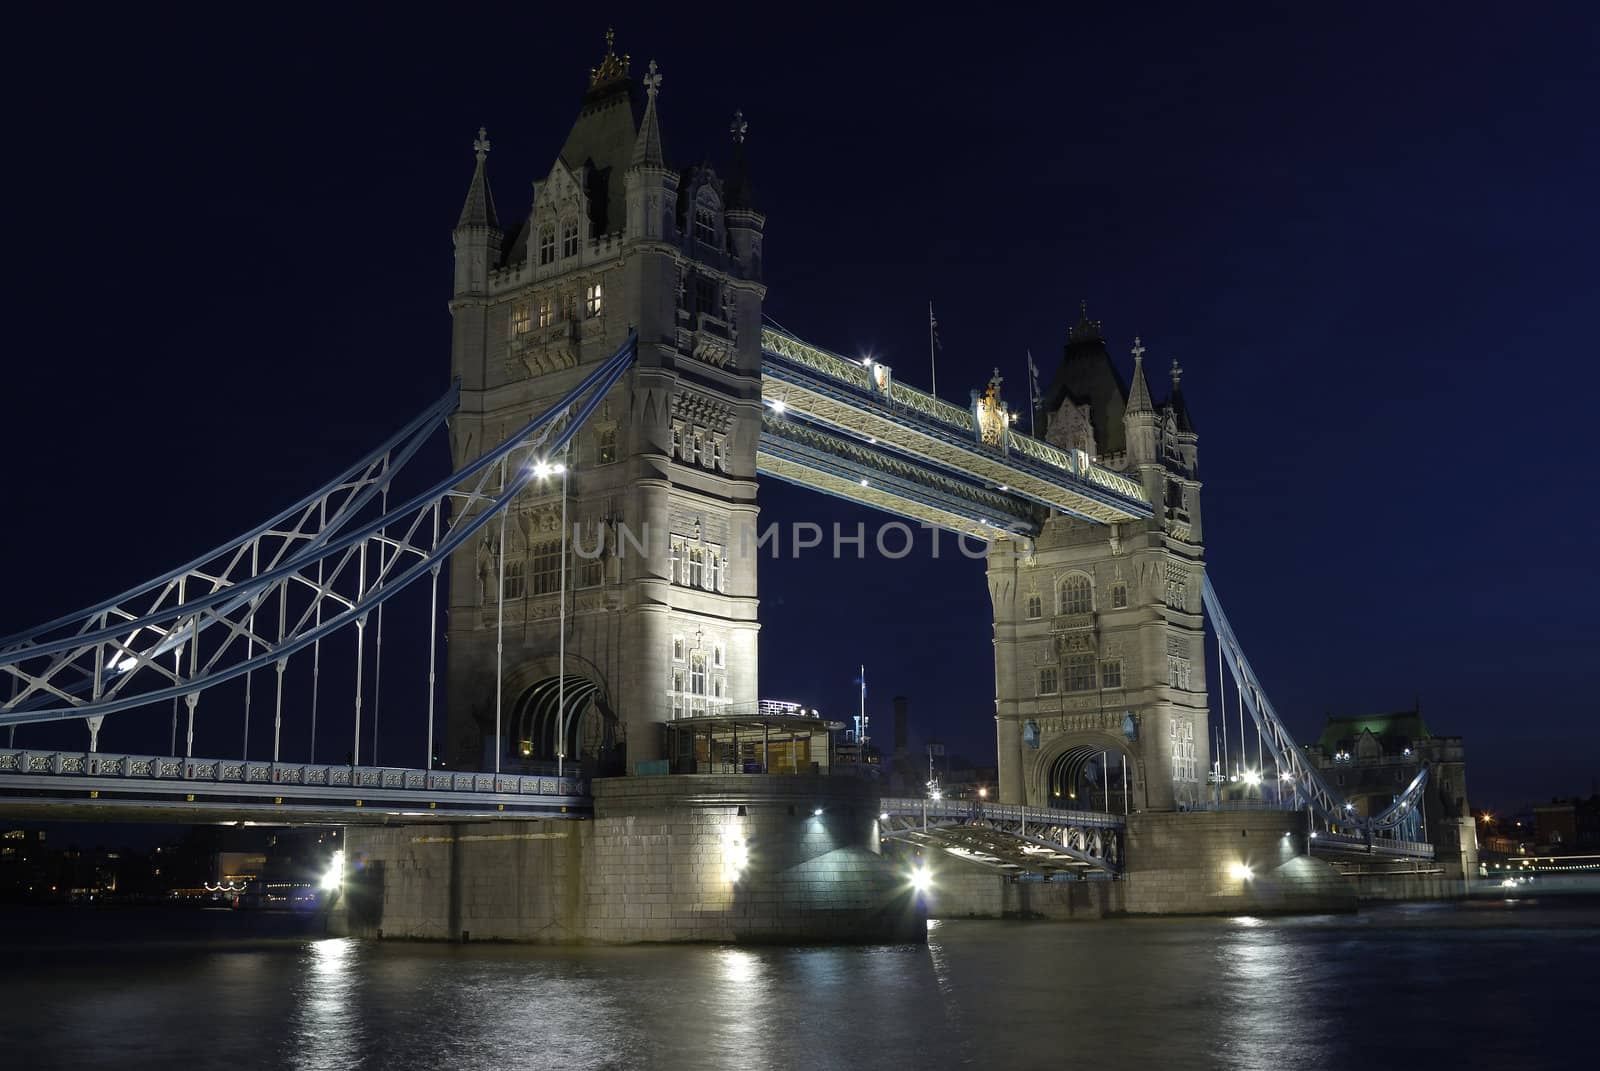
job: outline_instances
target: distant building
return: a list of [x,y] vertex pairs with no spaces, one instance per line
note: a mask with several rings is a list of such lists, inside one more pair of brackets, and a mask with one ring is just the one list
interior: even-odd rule
[[1552,799],[1550,803],[1536,806],[1534,810],[1538,851],[1551,853],[1589,851],[1600,849],[1600,793],[1586,798]]

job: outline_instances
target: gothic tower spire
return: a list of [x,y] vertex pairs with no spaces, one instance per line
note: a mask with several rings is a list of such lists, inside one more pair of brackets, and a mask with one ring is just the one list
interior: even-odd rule
[[1159,418],[1152,401],[1141,358],[1146,350],[1140,338],[1136,337],[1132,351],[1135,361],[1131,385],[1124,415],[1125,436],[1127,443],[1129,464],[1136,467],[1154,465],[1159,459]]
[[1125,412],[1129,414],[1140,413],[1153,413],[1154,409],[1146,377],[1142,365],[1142,356],[1146,349],[1137,335],[1131,351],[1135,359],[1132,381]]
[[[455,295],[459,298],[466,295],[483,295],[487,293],[488,274],[499,266],[502,237],[494,202],[487,178],[486,163],[490,142],[485,128],[481,126],[473,143],[476,164],[465,202],[453,233],[453,243],[455,247]],[[481,315],[481,310],[469,315]]]
[[498,229],[498,219],[486,172],[486,160],[491,145],[485,128],[481,126],[473,143],[476,165],[463,208],[457,224],[457,229],[474,226]]
[[647,103],[633,149],[631,161],[631,167],[665,168],[665,162],[656,104],[657,96],[662,79],[655,61],[651,60],[648,66],[648,71],[642,80],[647,96]]

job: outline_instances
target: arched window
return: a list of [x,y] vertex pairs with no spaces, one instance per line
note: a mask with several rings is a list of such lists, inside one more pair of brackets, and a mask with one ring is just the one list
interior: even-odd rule
[[1088,577],[1081,574],[1074,574],[1067,577],[1061,584],[1060,614],[1086,614],[1092,612],[1093,606],[1091,582]]
[[1042,618],[1042,597],[1036,592],[1028,594],[1026,601],[1026,617],[1030,620],[1036,620]]
[[553,225],[547,223],[540,227],[538,243],[538,262],[541,266],[553,263],[555,256],[555,230]]
[[701,204],[696,206],[694,214],[693,235],[697,240],[709,245],[716,245],[716,211],[713,205]]
[[579,249],[579,229],[576,221],[568,221],[563,224],[563,246],[562,257],[568,258],[577,256]]

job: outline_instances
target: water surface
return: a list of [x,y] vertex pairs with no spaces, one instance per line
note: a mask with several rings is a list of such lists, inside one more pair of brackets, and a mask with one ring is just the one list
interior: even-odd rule
[[505,945],[440,945],[308,938],[295,926],[211,918],[198,938],[140,936],[137,915],[50,926],[8,918],[0,979],[5,1065],[23,1068],[449,1068],[459,1070],[526,1068],[1188,1068],[1585,1067],[1600,984],[1600,904],[1519,902],[1385,907],[1350,916],[1280,919],[1139,920],[1064,924],[968,921],[932,924],[927,946],[764,948],[662,946],[557,950]]

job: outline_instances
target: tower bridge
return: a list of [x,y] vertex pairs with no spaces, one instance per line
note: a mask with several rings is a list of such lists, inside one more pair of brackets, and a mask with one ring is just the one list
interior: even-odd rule
[[[533,188],[524,220],[504,226],[490,188],[486,131],[454,231],[451,390],[353,466],[250,532],[123,594],[0,641],[0,727],[81,720],[88,739],[84,752],[0,751],[0,796],[14,813],[153,814],[286,822],[317,816],[395,826],[443,821],[528,822],[531,857],[439,861],[394,830],[370,833],[376,901],[414,912],[384,931],[448,936],[463,904],[430,907],[442,867],[519,865],[584,881],[543,890],[495,917],[565,919],[558,932],[607,939],[896,933],[905,927],[904,884],[879,854],[886,841],[1012,874],[1121,876],[1154,892],[1130,909],[1245,908],[1257,902],[1228,829],[1282,834],[1254,854],[1275,874],[1277,906],[1293,906],[1312,849],[1426,858],[1425,825],[1458,821],[1428,790],[1427,767],[1388,798],[1343,799],[1289,736],[1243,652],[1205,567],[1197,441],[1175,363],[1167,398],[1155,402],[1137,339],[1127,380],[1085,311],[1034,414],[1042,435],[1021,434],[995,380],[961,405],[902,383],[887,364],[845,358],[765,323],[764,230],[742,151],[748,125],[736,117],[727,169],[667,164],[656,63],[639,80],[608,46],[565,143]],[[758,520],[758,478],[776,478],[987,543],[995,664],[995,723],[1000,797],[991,808],[880,799],[875,786],[826,773],[826,730],[771,715],[758,704],[756,556],[735,551]],[[427,632],[426,738],[385,741],[384,754],[415,756],[402,767],[363,766],[363,741],[375,741],[384,629]],[[1212,752],[1206,620],[1217,657],[1263,748],[1251,774],[1269,783],[1246,822],[1228,809],[1229,754]],[[284,717],[349,719],[352,747],[343,767],[292,762],[280,748]],[[171,754],[105,756],[97,748],[103,719],[172,707]],[[194,757],[195,721],[243,715],[238,758]],[[410,461],[447,424],[455,472],[417,491]],[[429,592],[425,621],[385,621],[385,607],[408,588]],[[324,645],[354,648],[354,681],[321,681]],[[285,672],[311,661],[311,701],[285,700]],[[243,709],[211,710],[207,692],[242,681]],[[249,755],[251,714],[272,724],[271,755]],[[672,888],[673,912],[638,911],[659,876]],[[1204,902],[1165,896],[1163,882],[1208,890]],[[701,774],[730,752],[736,774]]]

